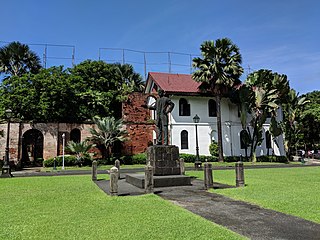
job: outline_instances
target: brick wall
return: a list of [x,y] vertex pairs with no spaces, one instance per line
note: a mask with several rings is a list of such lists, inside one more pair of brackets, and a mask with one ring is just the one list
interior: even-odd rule
[[148,146],[152,144],[153,138],[153,130],[155,130],[154,122],[151,118],[150,111],[141,105],[145,105],[145,101],[148,95],[149,94],[139,93],[136,92],[129,95],[128,100],[122,104],[122,117],[129,135],[129,140],[123,144],[123,154],[134,154],[141,153],[145,152]]
[[[66,133],[66,143],[70,140],[69,136],[71,131],[76,128],[80,130],[81,134],[81,141],[85,139],[91,135],[89,130],[94,124],[77,124],[55,123],[38,123],[34,124],[26,123],[12,122],[10,126],[9,145],[10,161],[16,165],[19,165],[22,157],[22,143],[24,134],[29,130],[34,129],[40,131],[43,136],[43,158],[46,159],[57,156],[62,154],[62,133]],[[7,134],[7,123],[3,123],[5,124],[0,124],[0,130],[4,130],[4,137],[0,137],[0,157],[1,161],[5,153]]]

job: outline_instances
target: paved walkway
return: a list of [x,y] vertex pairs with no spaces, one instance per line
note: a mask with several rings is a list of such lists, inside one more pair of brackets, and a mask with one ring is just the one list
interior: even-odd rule
[[[203,181],[197,180],[193,180],[191,186],[159,188],[155,188],[155,194],[180,206],[192,212],[220,225],[224,226],[231,230],[249,238],[262,240],[266,239],[313,240],[320,240],[320,225],[303,219],[278,212],[261,208],[255,205],[240,201],[233,200],[218,194],[207,192],[204,188]],[[124,196],[145,194],[143,190],[126,183],[124,179],[119,180],[119,195]],[[109,181],[103,180],[95,182],[102,190],[109,194]],[[230,186],[214,183],[214,188],[225,188]]]

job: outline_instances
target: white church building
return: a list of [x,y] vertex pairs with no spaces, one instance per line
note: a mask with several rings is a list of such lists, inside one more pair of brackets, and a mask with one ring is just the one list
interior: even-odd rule
[[[196,154],[196,123],[192,120],[196,115],[200,117],[200,120],[197,124],[198,142],[200,155],[210,155],[209,150],[209,146],[213,140],[217,141],[217,121],[216,104],[214,96],[209,96],[200,92],[198,88],[201,84],[193,80],[191,75],[185,74],[174,74],[150,72],[147,80],[145,93],[150,94],[155,94],[159,88],[163,89],[173,102],[175,106],[169,117],[169,126],[170,144],[178,146],[180,153]],[[221,105],[221,110],[222,132],[224,156],[245,156],[245,148],[241,142],[241,134],[242,128],[237,105],[233,104],[228,98],[222,98]],[[263,126],[263,131],[264,139],[261,145],[256,148],[257,156],[268,155],[272,155],[281,156],[285,155],[283,139],[282,134],[274,140],[268,132],[269,126],[268,120]],[[280,108],[277,115],[279,121],[282,116]],[[154,131],[153,135],[154,141],[156,138],[156,134]],[[154,113],[151,111],[152,116],[154,120]],[[250,154],[250,148],[248,148],[248,154]],[[249,128],[251,133],[253,131]]]

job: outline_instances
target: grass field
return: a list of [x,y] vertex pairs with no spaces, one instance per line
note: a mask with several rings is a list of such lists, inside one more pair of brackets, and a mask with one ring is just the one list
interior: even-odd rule
[[[254,163],[250,162],[244,162],[244,165],[247,166],[269,165],[280,165],[278,166],[285,165],[289,165],[286,163],[266,162],[258,162]],[[216,167],[220,167],[218,166],[225,167],[234,167],[236,163],[232,162],[212,162],[213,166]],[[66,165],[65,170],[91,170],[91,166],[85,166],[81,167],[75,166],[67,166]],[[121,169],[125,169],[144,168],[146,164],[136,164],[132,165],[121,165]],[[110,168],[114,166],[112,165],[99,165],[97,170],[110,170]],[[49,167],[45,168],[41,168],[42,173],[43,172],[49,172],[53,171],[53,167]],[[185,167],[194,167],[194,163],[185,163]],[[299,162],[291,162],[288,164],[302,164]],[[57,166],[57,171],[61,171],[62,170],[60,166],[58,168]]]
[[231,239],[242,239],[242,237],[224,228],[210,222],[154,195],[147,195],[132,197],[110,197],[100,190],[91,180],[91,176],[60,176],[56,177],[43,177],[0,179],[0,214],[1,218],[0,231],[0,239],[103,239]]
[[[212,191],[236,199],[253,203],[263,207],[272,209],[319,223],[320,223],[320,167],[310,167],[306,168],[290,168],[268,169],[249,169],[245,170],[245,182],[247,186],[244,188],[240,188],[213,190]],[[216,170],[214,173],[214,181],[228,184],[235,185],[235,171],[227,170],[228,171]],[[203,179],[203,173],[199,171],[188,172],[189,175],[196,176]]]

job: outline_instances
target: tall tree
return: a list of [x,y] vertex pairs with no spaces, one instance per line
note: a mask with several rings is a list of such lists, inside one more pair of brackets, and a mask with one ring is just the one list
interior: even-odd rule
[[304,147],[307,151],[308,150],[320,149],[320,91],[313,91],[301,96],[307,98],[310,102],[303,107],[299,109],[298,113],[301,129],[302,139],[300,139],[299,145]]
[[21,76],[26,73],[29,72],[33,73],[37,73],[41,68],[40,58],[36,54],[36,53],[30,50],[28,45],[22,44],[19,42],[13,42],[0,48],[0,73],[7,74],[11,76]]
[[197,69],[192,76],[195,81],[203,82],[202,86],[209,91],[216,97],[217,109],[217,122],[219,154],[219,161],[224,161],[223,154],[222,138],[221,115],[221,99],[228,91],[232,87],[240,82],[239,79],[243,72],[241,65],[242,60],[239,48],[228,38],[222,38],[215,41],[205,41],[200,48],[202,57],[193,58],[193,66]]
[[[247,119],[250,119],[250,125],[252,129],[252,133],[250,134],[251,158],[254,163],[256,160],[256,147],[261,144],[263,140],[263,125],[269,116],[270,118],[270,126],[269,131],[274,138],[278,136],[282,133],[280,125],[276,118],[278,109],[283,102],[287,101],[285,96],[289,93],[289,84],[286,76],[276,73],[272,73],[272,71],[262,69],[248,75],[244,85],[239,88],[240,104],[241,120],[243,128],[248,128]],[[247,118],[247,116],[249,112],[250,118]]]
[[305,96],[299,97],[299,94],[293,89],[292,88],[287,96],[287,100],[286,103],[282,105],[283,107],[284,117],[284,121],[282,125],[285,133],[285,145],[287,156],[290,159],[293,153],[293,150],[297,151],[298,141],[299,141],[299,137],[301,134],[301,123],[299,115],[299,111],[301,111],[306,104],[310,103],[310,102]]
[[110,64],[100,61],[85,61],[70,69],[64,70],[62,66],[45,69],[41,69],[37,74],[27,73],[20,76],[13,76],[4,79],[0,86],[0,119],[3,115],[5,109],[10,108],[14,111],[15,117],[25,120],[30,120],[48,122],[62,121],[65,122],[81,122],[88,119],[92,119],[96,115],[104,117],[107,116],[114,116],[121,119],[121,102],[126,99],[127,95],[133,91],[141,78],[139,74],[135,73],[130,65]]
[[100,145],[104,146],[104,149],[106,152],[107,157],[109,158],[113,144],[117,141],[118,141],[122,142],[127,140],[126,136],[127,132],[124,128],[123,130],[123,125],[122,120],[115,120],[115,118],[111,117],[99,118],[101,117],[95,117],[93,120],[95,124],[96,128],[90,128],[90,132],[92,136],[87,138],[87,140],[97,144],[97,146]]
[[15,117],[24,120],[29,120],[47,122],[63,121],[64,122],[77,122],[82,120],[80,115],[78,113],[78,100],[74,90],[79,82],[73,82],[66,71],[61,67],[52,67],[48,69],[41,69],[38,74],[33,74],[29,73],[25,74],[20,77],[16,76],[11,77],[4,80],[0,88],[0,116],[3,116],[5,109],[10,108],[13,110]]
[[142,79],[138,73],[135,73],[131,65],[112,64],[108,64],[102,61],[95,61],[87,60],[70,69],[69,70],[72,78],[77,79],[81,86],[81,89],[78,89],[78,95],[80,98],[78,103],[83,115],[90,119],[94,116],[98,115],[103,117],[110,116],[115,116],[120,119],[121,115],[121,102],[126,99],[128,94],[135,90],[135,89]]

